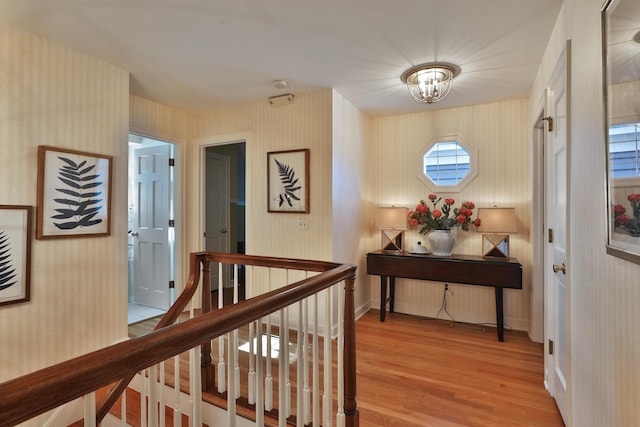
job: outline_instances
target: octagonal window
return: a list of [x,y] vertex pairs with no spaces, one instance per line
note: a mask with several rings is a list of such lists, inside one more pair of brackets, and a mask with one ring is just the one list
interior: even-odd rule
[[421,153],[420,159],[421,163],[421,172],[419,176],[425,183],[435,191],[459,191],[475,177],[477,173],[477,156],[473,151],[468,149],[460,143],[460,138],[456,136],[448,138],[435,138]]

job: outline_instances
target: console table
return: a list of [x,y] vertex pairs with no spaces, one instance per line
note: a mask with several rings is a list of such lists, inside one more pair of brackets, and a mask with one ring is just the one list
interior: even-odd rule
[[390,312],[394,312],[395,286],[395,278],[405,278],[443,282],[494,287],[495,291],[497,333],[499,341],[504,341],[503,300],[503,288],[522,289],[522,266],[515,258],[499,259],[486,259],[480,256],[464,255],[453,255],[449,257],[436,256],[425,254],[414,254],[407,252],[380,251],[367,253],[367,274],[380,276],[380,322],[385,320],[387,293],[387,282],[389,282],[390,298]]

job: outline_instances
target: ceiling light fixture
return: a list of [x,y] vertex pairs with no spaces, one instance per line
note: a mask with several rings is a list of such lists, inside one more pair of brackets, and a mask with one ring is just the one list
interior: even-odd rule
[[429,104],[435,103],[445,98],[451,90],[453,78],[457,76],[461,70],[458,66],[447,63],[432,62],[414,66],[405,71],[400,78],[402,82],[406,84],[410,94],[418,103]]

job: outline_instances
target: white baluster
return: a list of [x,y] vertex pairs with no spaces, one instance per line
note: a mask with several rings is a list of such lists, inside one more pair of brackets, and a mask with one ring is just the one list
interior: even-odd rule
[[271,362],[272,364],[271,353],[271,318],[269,315],[267,318],[266,343],[266,365],[265,388],[265,410],[270,412],[273,408],[273,390],[272,369]]
[[310,403],[311,395],[309,379],[310,372],[309,371],[309,347],[308,343],[309,327],[309,298],[304,300],[302,305],[303,309],[303,320],[304,324],[303,337],[304,382],[304,416],[303,418],[305,426],[311,422],[311,412]]
[[286,337],[285,324],[286,309],[282,309],[279,311],[280,315],[279,327],[280,331],[278,351],[278,367],[279,365],[278,374],[278,403],[279,427],[285,427],[286,423],[287,411],[286,380],[286,372],[288,372],[288,368],[286,365],[286,343],[283,339]]
[[337,399],[338,409],[336,421],[337,427],[344,427],[346,420],[344,410],[344,291],[344,281],[334,286],[338,295],[338,313],[337,317],[338,325],[337,354],[337,365],[338,370],[337,375],[337,390],[338,388]]
[[255,325],[256,321],[249,324],[249,354],[248,356],[249,360],[248,383],[248,404],[254,405],[256,401],[256,390],[256,386],[255,357],[256,359],[255,350],[256,352],[255,343]]
[[141,374],[141,389],[140,398],[141,426],[148,426],[147,419],[147,393],[148,383],[147,374],[147,370],[143,370]]
[[84,425],[87,427],[96,427],[96,405],[95,392],[92,392],[84,396],[83,400],[84,406]]
[[126,387],[121,396],[121,423],[123,427],[127,427],[127,389]]
[[262,331],[262,319],[257,320],[256,335],[256,379],[257,377],[256,386],[256,427],[264,427],[265,392],[262,380],[263,374],[264,359],[263,358]]
[[173,359],[174,363],[174,376],[175,408],[173,413],[174,427],[181,427],[182,425],[181,395],[180,386],[180,355],[176,355]]
[[159,392],[160,411],[159,414],[159,427],[166,427],[166,416],[165,412],[166,404],[164,392],[165,386],[165,366],[164,361],[159,364],[160,373]]
[[157,365],[149,367],[149,375],[148,379],[149,383],[149,400],[148,418],[150,426],[158,426],[158,413],[157,408],[158,408],[157,385]]
[[237,330],[228,334],[228,362],[228,376],[229,380],[227,398],[227,427],[236,427],[236,401],[237,395],[236,391],[239,387],[239,382],[234,374],[236,364],[237,334]]
[[318,295],[314,293],[313,298],[314,307],[313,338],[313,395],[312,393],[313,401],[313,409],[312,413],[313,417],[313,426],[320,425],[320,402],[319,369],[319,341],[318,336],[319,322],[319,318],[318,314],[319,310],[319,306]]
[[[287,418],[291,416],[291,376],[289,370],[291,360],[289,356],[289,307],[285,307],[283,312],[284,316],[284,330],[282,334],[283,336],[280,340],[280,350],[284,355],[284,378],[285,386],[284,397],[282,405],[284,405],[284,410]],[[289,283],[288,279],[286,283]]]
[[297,354],[296,365],[297,374],[296,381],[297,388],[296,397],[296,423],[297,427],[303,427],[305,423],[304,400],[305,391],[302,385],[304,380],[304,370],[305,358],[303,354],[303,345],[305,336],[303,330],[303,308],[304,302],[302,301],[297,303],[298,315],[297,319],[298,327],[296,354]]
[[202,426],[202,401],[201,378],[201,372],[200,368],[201,364],[201,355],[199,346],[189,350],[190,362],[190,398],[191,410],[190,425],[195,426]]
[[[331,289],[327,289],[324,291],[325,300],[324,344],[323,367],[332,367],[332,340],[331,336],[332,330],[332,323],[331,310],[332,294]],[[324,368],[323,412],[323,427],[330,427],[333,425],[332,418],[333,409],[332,408],[332,370]]]

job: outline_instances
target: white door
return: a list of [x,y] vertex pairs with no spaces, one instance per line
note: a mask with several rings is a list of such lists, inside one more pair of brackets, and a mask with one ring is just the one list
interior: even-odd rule
[[[230,171],[230,157],[206,150],[206,169],[205,178],[206,198],[205,221],[205,246],[207,251],[228,253],[230,249],[230,198],[229,193]],[[212,289],[218,289],[218,268],[217,264],[211,266],[211,279]],[[230,286],[229,279],[230,272],[228,268],[223,271],[223,282],[225,286]]]
[[168,309],[170,301],[169,283],[170,279],[169,215],[170,203],[169,168],[170,144],[162,144],[134,150],[133,161],[134,187],[136,211],[134,217],[131,233],[134,249],[134,261],[135,265],[134,280],[134,300],[138,303],[162,309]]
[[547,93],[547,106],[546,111],[551,118],[547,125],[551,127],[551,131],[546,133],[545,147],[546,165],[546,216],[548,231],[548,242],[545,257],[545,285],[548,339],[545,345],[547,356],[547,378],[549,389],[555,400],[564,421],[568,426],[568,401],[567,392],[569,384],[568,366],[569,362],[569,338],[568,273],[566,262],[568,255],[567,234],[568,222],[567,163],[568,110],[567,102],[569,55],[570,44],[567,44],[566,51],[557,66]]

